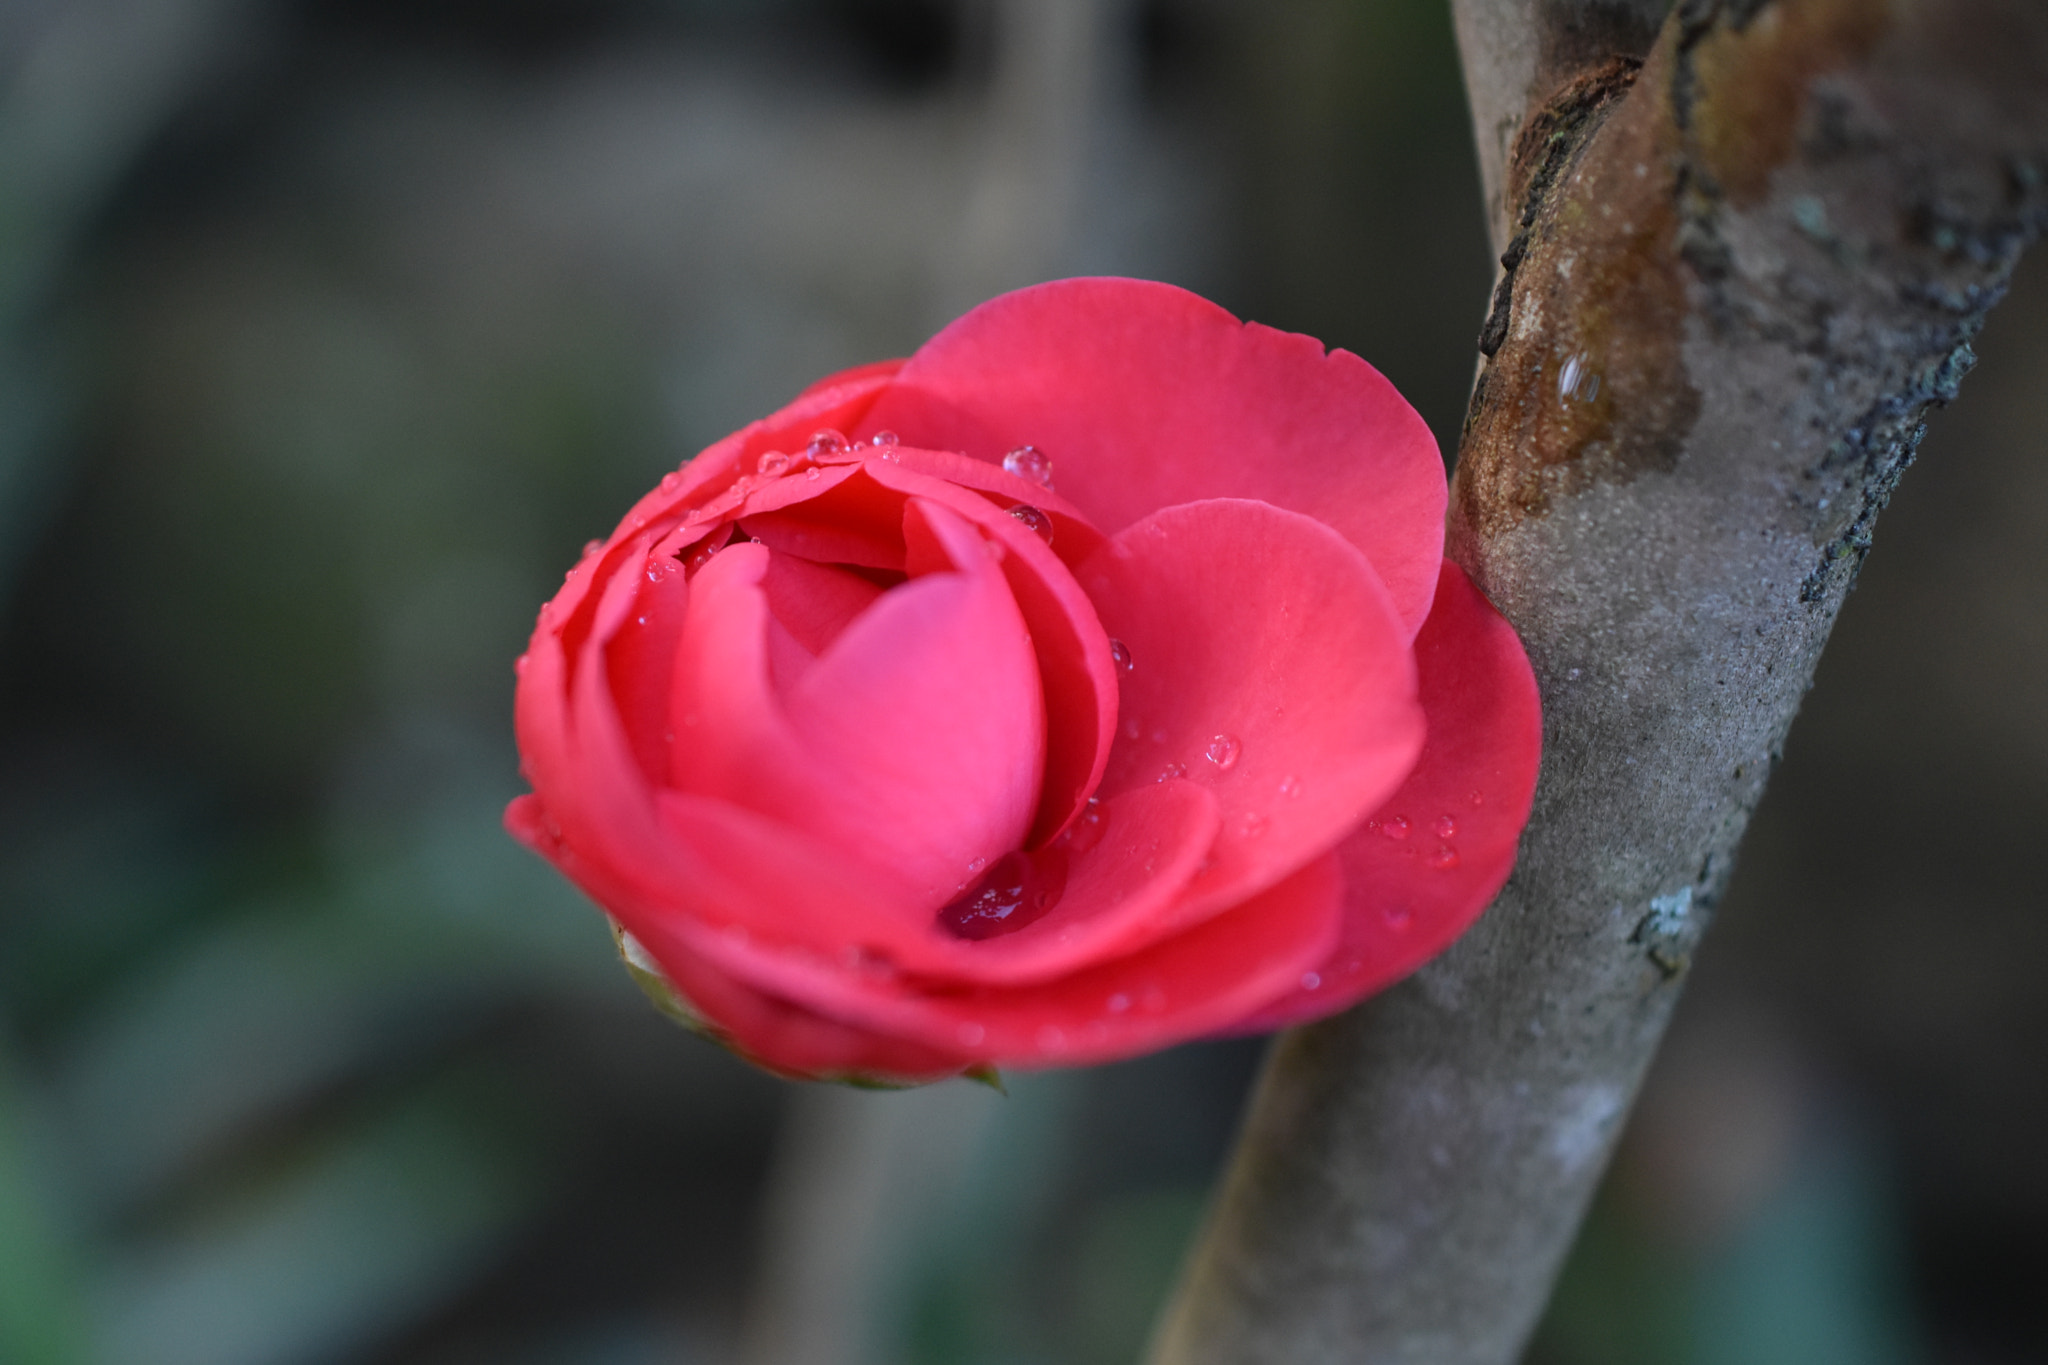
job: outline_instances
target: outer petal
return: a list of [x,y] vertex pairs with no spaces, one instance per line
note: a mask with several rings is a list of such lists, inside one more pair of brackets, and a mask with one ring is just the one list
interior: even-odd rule
[[1434,608],[1417,642],[1421,694],[1430,732],[1414,772],[1374,818],[1339,847],[1347,887],[1343,939],[1317,973],[1317,990],[1298,989],[1243,1022],[1234,1032],[1260,1032],[1331,1014],[1394,982],[1446,947],[1476,919],[1507,879],[1531,805],[1542,744],[1539,700],[1531,668],[1516,634],[1455,565],[1445,561]]
[[731,936],[707,932],[691,921],[672,917],[641,939],[666,970],[689,975],[701,961],[770,997],[787,1001],[859,1031],[883,1034],[938,1051],[957,1050],[967,1064],[991,1062],[1020,1067],[1086,1065],[1129,1057],[1221,1030],[1326,956],[1337,932],[1341,879],[1334,857],[1324,856],[1243,905],[1137,955],[1108,962],[1035,986],[941,994],[912,992],[886,977],[867,977]]
[[1165,509],[1128,528],[1080,574],[1108,628],[1127,648],[1120,730],[1101,789],[1106,795],[1181,775],[1213,792],[1224,818],[1209,864],[1156,929],[1162,933],[1249,898],[1329,848],[1402,782],[1424,740],[1409,643],[1368,561],[1345,540],[1307,517],[1252,501],[1214,500]]
[[903,358],[895,358],[853,366],[826,376],[806,387],[799,396],[799,401],[832,388],[864,386],[876,380],[892,377],[906,363]]
[[1195,294],[1154,282],[1100,278],[1057,281],[1004,295],[968,313],[932,339],[907,362],[856,429],[893,428],[920,445],[956,450],[993,462],[1018,445],[1033,444],[1053,460],[1056,487],[1107,534],[1164,507],[1205,497],[1252,498],[1307,514],[1339,531],[1373,561],[1411,638],[1429,609],[1441,553],[1446,487],[1442,462],[1427,426],[1387,380],[1360,358],[1311,339],[1240,321]]

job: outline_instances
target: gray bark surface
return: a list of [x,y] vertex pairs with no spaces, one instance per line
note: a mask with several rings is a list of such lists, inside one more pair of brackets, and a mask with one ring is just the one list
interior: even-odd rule
[[1667,1018],[1820,652],[1929,409],[1949,401],[1974,358],[1969,345],[2023,247],[2048,225],[2048,12],[2026,0],[1681,0],[1646,49],[1627,46],[1643,6],[1539,0],[1459,0],[1455,8],[1504,264],[1453,485],[1449,549],[1523,635],[1544,697],[1546,750],[1533,815],[1512,880],[1473,932],[1399,988],[1277,1042],[1212,1217],[1153,1345],[1153,1365],[1502,1365],[1517,1358],[1536,1322]]

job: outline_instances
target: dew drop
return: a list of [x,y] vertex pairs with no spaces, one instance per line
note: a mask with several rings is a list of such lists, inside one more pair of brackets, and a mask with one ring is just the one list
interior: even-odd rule
[[1561,400],[1577,400],[1590,403],[1597,397],[1602,377],[1590,369],[1590,357],[1583,351],[1568,357],[1560,371],[1558,379],[1558,391]]
[[1437,870],[1450,870],[1457,867],[1461,860],[1458,851],[1449,844],[1441,844],[1428,857],[1427,862],[1430,867]]
[[1039,508],[1024,504],[1019,504],[1009,509],[1009,515],[1028,528],[1047,544],[1052,544],[1054,532],[1053,524],[1049,516]]
[[1433,822],[1432,829],[1439,839],[1448,840],[1454,837],[1457,831],[1457,825],[1454,815],[1447,813],[1441,815]]
[[770,451],[761,455],[756,467],[761,475],[772,478],[781,476],[788,471],[792,460],[788,455],[779,451]]
[[1056,1052],[1065,1050],[1067,1043],[1064,1031],[1057,1026],[1048,1024],[1040,1027],[1036,1032],[1035,1039],[1040,1052]]
[[636,621],[637,625],[646,626],[648,618],[644,614],[637,617]]
[[1388,818],[1380,824],[1380,832],[1389,839],[1397,841],[1405,840],[1409,837],[1411,830],[1410,822],[1405,816],[1396,815]]
[[876,432],[871,438],[871,444],[875,447],[893,447],[899,444],[900,438],[896,432],[887,429]]
[[1239,739],[1227,734],[1217,734],[1209,743],[1205,751],[1207,759],[1221,771],[1227,771],[1234,767],[1240,756],[1242,747]]
[[522,675],[526,672],[529,665],[529,658],[527,654],[521,653],[515,660],[515,675]]
[[1185,778],[1187,774],[1186,766],[1177,762],[1169,762],[1163,769],[1156,781],[1163,782]]
[[1404,902],[1386,906],[1383,912],[1383,917],[1390,926],[1397,928],[1406,927],[1411,917],[1412,911],[1410,906]]
[[815,466],[810,466],[805,472],[807,480],[816,481],[821,478],[821,470]]
[[1241,836],[1247,838],[1256,838],[1264,834],[1270,826],[1270,819],[1262,813],[1254,812],[1247,812],[1241,818],[1238,825]]
[[1110,996],[1106,1003],[1106,1007],[1109,1012],[1119,1014],[1127,1012],[1131,1006],[1131,999],[1126,993],[1118,992]]
[[1286,798],[1295,798],[1299,796],[1302,790],[1300,780],[1297,775],[1290,774],[1283,778],[1277,789],[1279,795]]
[[970,1047],[977,1046],[985,1040],[986,1030],[981,1024],[970,1022],[963,1022],[956,1027],[956,1038],[961,1045]]
[[1111,657],[1114,664],[1127,673],[1134,669],[1134,661],[1128,648],[1122,641],[1112,638],[1109,642]]
[[814,432],[808,440],[806,453],[813,458],[819,458],[841,454],[849,449],[849,443],[843,434],[836,430],[827,428]]
[[1483,806],[1485,802],[1484,794],[1475,789],[1467,793],[1467,801],[1472,808],[1477,809]]
[[672,471],[662,476],[659,487],[662,492],[671,492],[681,483],[681,475],[679,471]]
[[1053,468],[1051,460],[1035,446],[1021,445],[1005,454],[1001,466],[1008,472],[1048,489],[1053,486]]
[[1313,991],[1319,989],[1322,984],[1322,977],[1317,973],[1312,971],[1304,973],[1300,979],[1302,990]]
[[588,540],[582,548],[582,558],[587,558],[598,553],[602,548],[601,542],[594,540]]
[[1106,833],[1109,812],[1098,797],[1090,797],[1081,811],[1060,837],[1059,842],[1071,855],[1085,854],[1100,844]]
[[1134,717],[1127,717],[1124,726],[1124,733],[1128,739],[1135,741],[1141,737],[1141,727],[1139,721]]
[[[1033,923],[1058,903],[1066,888],[1067,850],[1050,848],[1034,856],[1015,850],[997,859],[973,884],[940,909],[937,918],[941,927],[960,938],[977,941],[1012,933]],[[978,871],[987,861],[979,858],[970,869]]]

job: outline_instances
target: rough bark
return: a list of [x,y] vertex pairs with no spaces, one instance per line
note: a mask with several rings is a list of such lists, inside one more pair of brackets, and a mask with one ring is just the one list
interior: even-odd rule
[[[1522,90],[1554,82],[1514,118],[1499,174],[1504,264],[1453,485],[1450,550],[1523,634],[1545,698],[1545,766],[1515,875],[1476,929],[1410,981],[1345,1016],[1284,1036],[1275,1047],[1218,1204],[1154,1346],[1154,1365],[1350,1361],[1504,1365],[1523,1350],[1595,1185],[1882,507],[1916,448],[1925,411],[1949,401],[1973,359],[1969,344],[2024,245],[2048,225],[2048,13],[2026,0],[1682,0],[1645,55],[1561,41],[1565,19],[1638,6],[1473,2],[1459,8],[1483,159]],[[1475,43],[1475,19],[1522,18]]]

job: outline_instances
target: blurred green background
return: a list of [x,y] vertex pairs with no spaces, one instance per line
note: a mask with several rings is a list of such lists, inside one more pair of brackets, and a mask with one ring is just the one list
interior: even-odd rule
[[[1449,18],[1437,0],[0,0],[0,1365],[1115,1363],[1134,1359],[1224,1152],[1259,1044],[1202,1045],[1129,1065],[893,1096],[795,1088],[754,1074],[649,1011],[616,965],[602,919],[498,828],[516,780],[509,663],[564,567],[666,468],[833,368],[906,351],[975,300],[1040,277],[1110,271],[1174,279],[1243,314],[1354,349],[1387,372],[1453,446],[1490,276]],[[2048,269],[2034,261],[1988,331],[1958,412],[1939,418],[1842,625],[1675,1029],[1534,1353],[1542,1365],[2048,1361],[2048,905],[2033,858],[2048,798]]]

